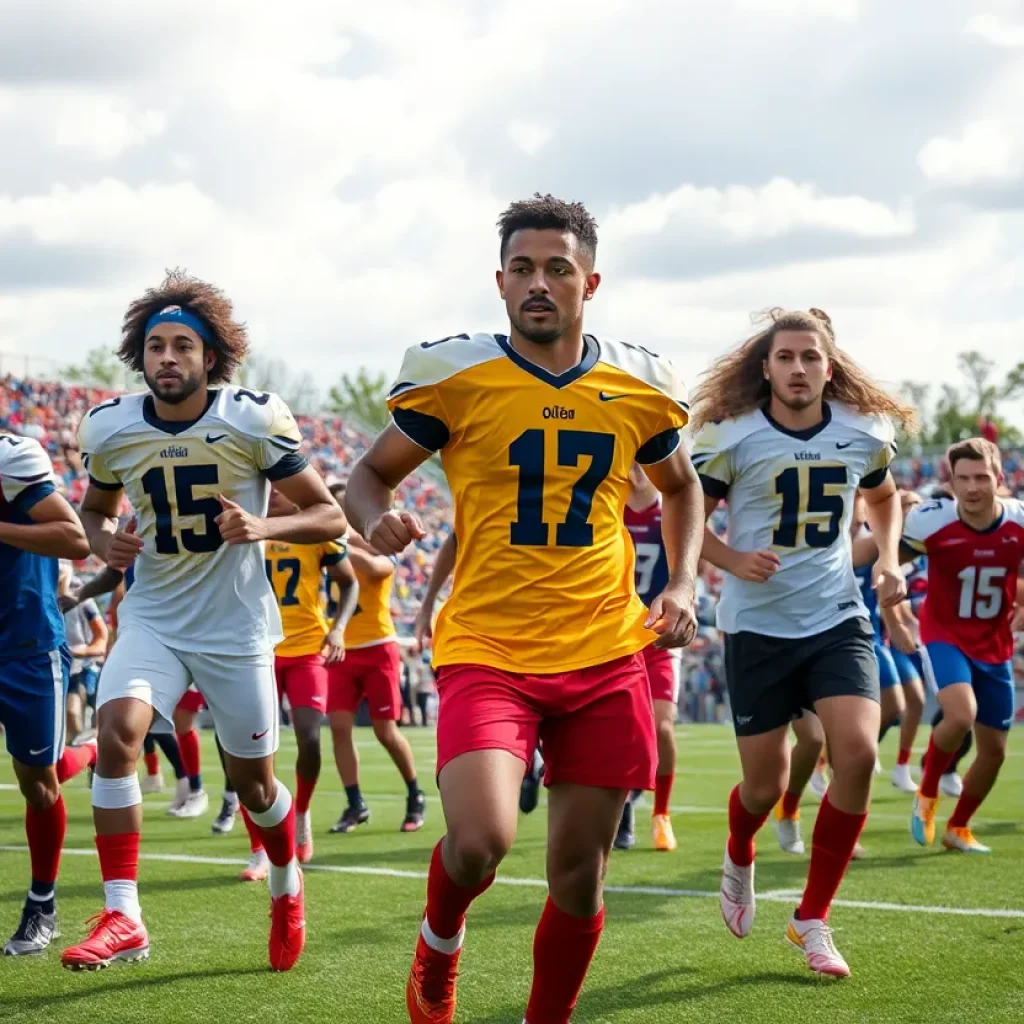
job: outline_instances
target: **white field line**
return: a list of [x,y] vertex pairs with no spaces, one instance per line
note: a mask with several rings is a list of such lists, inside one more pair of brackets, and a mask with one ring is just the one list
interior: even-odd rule
[[[971,917],[1024,919],[1024,909],[980,908],[966,908],[845,900],[834,900],[834,906],[881,911]],[[426,880],[426,872],[364,866],[349,866],[306,864],[302,870],[307,871],[415,880]],[[718,899],[718,892],[647,886],[605,886],[605,892],[626,895],[684,898]],[[244,866],[249,862],[245,859],[210,857],[179,854],[141,853],[139,858],[144,860],[229,867]],[[507,877],[499,874],[494,883],[510,886],[547,889],[547,883],[544,879]],[[776,890],[757,894],[761,901],[791,903],[795,897],[793,890]],[[95,849],[65,848],[64,855],[96,857]],[[0,852],[27,853],[27,846],[0,846]]]

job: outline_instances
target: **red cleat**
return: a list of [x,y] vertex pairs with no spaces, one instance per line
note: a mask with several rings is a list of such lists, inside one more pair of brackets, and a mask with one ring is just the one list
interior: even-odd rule
[[434,951],[420,934],[407,986],[407,1007],[411,1024],[449,1024],[453,1021],[456,1007],[456,994],[457,970],[461,949],[452,955]]
[[304,881],[300,872],[300,893],[296,896],[281,896],[271,901],[271,927],[269,939],[269,958],[272,971],[289,971],[298,960],[303,950],[305,943]]
[[115,961],[134,963],[149,959],[149,943],[147,931],[143,923],[133,921],[119,911],[105,910],[86,921],[96,925],[87,939],[79,945],[66,949],[61,956],[62,965],[69,970],[99,970],[107,967]]

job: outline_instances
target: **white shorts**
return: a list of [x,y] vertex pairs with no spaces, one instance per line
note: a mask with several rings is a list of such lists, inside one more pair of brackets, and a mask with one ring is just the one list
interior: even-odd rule
[[172,650],[151,633],[138,628],[129,627],[120,631],[103,667],[97,691],[97,709],[112,700],[129,697],[145,702],[167,721],[172,720],[174,710],[191,683],[201,692],[213,717],[216,731],[224,750],[236,757],[250,759],[266,757],[277,752],[279,736],[279,710],[272,652],[244,655],[205,654]]

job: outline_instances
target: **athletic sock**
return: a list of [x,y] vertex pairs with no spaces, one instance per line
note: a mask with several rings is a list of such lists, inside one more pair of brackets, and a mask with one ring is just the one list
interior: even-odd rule
[[753,863],[755,855],[755,845],[754,838],[767,819],[769,814],[757,815],[747,810],[740,797],[740,788],[738,784],[730,794],[728,809],[729,825],[728,854],[733,863],[743,868]]
[[826,793],[819,810],[813,833],[811,856],[807,883],[797,916],[801,920],[827,920],[829,909],[852,857],[854,848],[865,824],[867,813],[849,814],[834,807]]
[[26,805],[25,828],[29,848],[32,877],[30,896],[34,901],[42,904],[44,912],[53,913],[54,891],[67,824],[67,812],[62,796],[58,795],[57,800],[46,810],[38,811]]
[[968,828],[971,819],[983,802],[985,797],[979,797],[964,790],[959,798],[953,813],[947,824],[947,828]]
[[448,943],[458,939],[458,945],[453,949],[440,949],[441,952],[454,953],[461,945],[461,935],[465,921],[466,912],[473,901],[490,887],[495,877],[493,873],[475,885],[463,886],[452,880],[444,866],[441,850],[442,846],[439,841],[433,852],[428,875],[424,938],[432,948],[439,948],[432,939]]
[[934,798],[938,796],[938,788],[942,775],[946,773],[956,753],[944,751],[936,745],[933,735],[930,739],[924,761],[923,774],[919,789],[921,796],[929,798]]
[[655,779],[655,789],[653,815],[667,815],[669,812],[671,795],[674,782],[675,773],[671,772],[663,775],[657,775]]
[[783,795],[782,802],[782,811],[783,817],[791,819],[798,815],[802,794],[801,792],[794,793],[787,790]]

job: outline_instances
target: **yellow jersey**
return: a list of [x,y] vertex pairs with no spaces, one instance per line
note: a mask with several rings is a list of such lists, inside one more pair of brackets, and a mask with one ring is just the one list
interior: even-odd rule
[[343,561],[347,556],[344,543],[335,541],[318,544],[298,544],[269,540],[266,544],[266,573],[274,591],[281,617],[285,636],[275,649],[277,655],[295,657],[319,653],[331,628],[321,598],[324,569]]
[[634,590],[634,550],[623,520],[631,462],[654,464],[672,455],[689,417],[685,391],[670,362],[640,347],[586,336],[583,359],[577,366],[557,376],[519,355],[504,335],[463,335],[410,348],[387,402],[398,428],[423,449],[439,452],[454,500],[456,534],[459,538],[452,593],[439,615],[434,640],[434,665],[476,663],[519,673],[554,673],[587,667],[640,651],[655,638],[643,625],[647,612]]
[[396,629],[390,608],[394,579],[393,573],[385,577],[369,578],[355,569],[359,590],[358,602],[355,611],[346,628],[345,635],[345,648],[351,650],[378,645],[396,639]]

